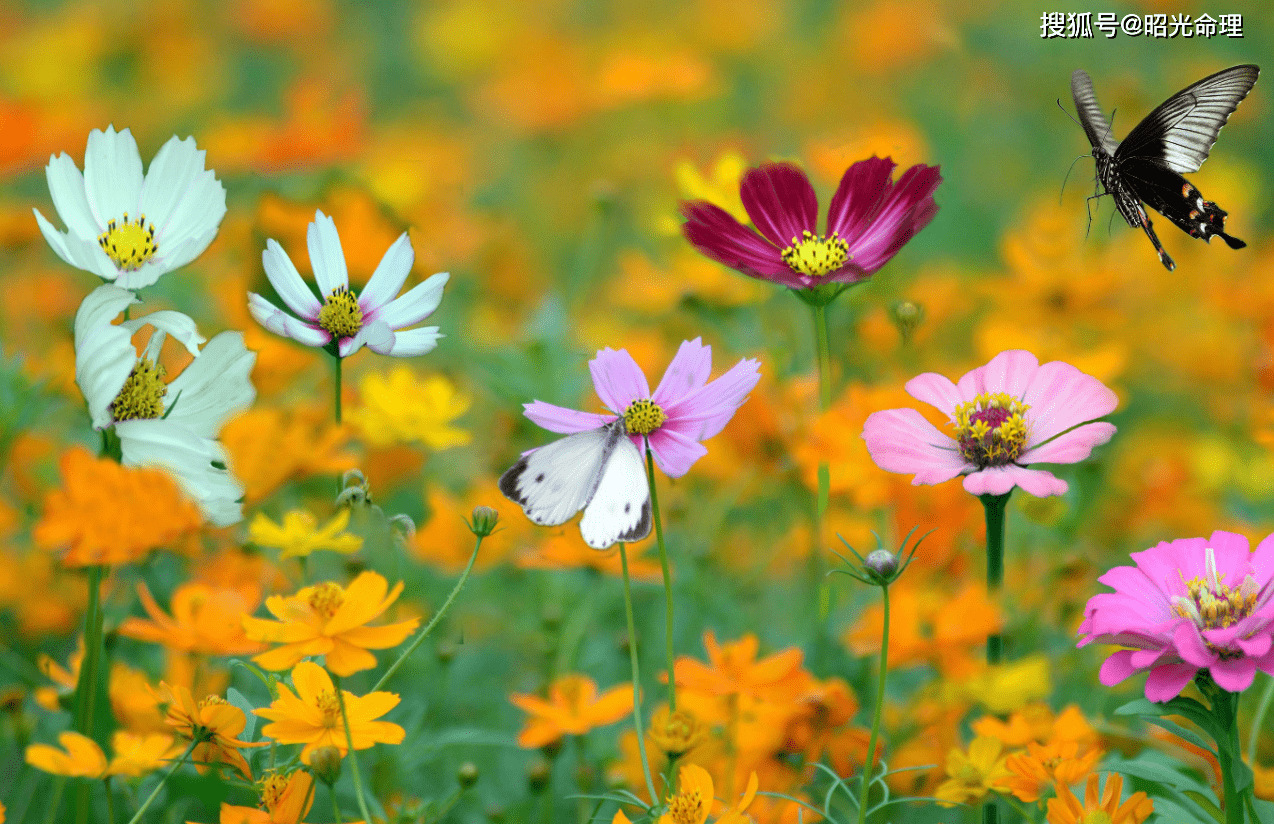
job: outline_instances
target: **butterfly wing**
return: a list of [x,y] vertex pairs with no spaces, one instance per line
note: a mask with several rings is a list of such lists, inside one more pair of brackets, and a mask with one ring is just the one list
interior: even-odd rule
[[1179,175],[1197,171],[1208,157],[1220,131],[1232,113],[1251,90],[1259,74],[1259,67],[1250,64],[1231,67],[1204,78],[1172,96],[1143,119],[1118,146],[1117,160],[1136,156],[1158,161]]
[[620,437],[608,456],[595,492],[585,508],[580,524],[581,535],[590,546],[597,549],[605,549],[617,541],[631,542],[643,539],[649,534],[651,523],[651,505],[647,477],[641,453],[626,435]]
[[1104,149],[1107,154],[1114,154],[1119,144],[1111,134],[1111,126],[1104,115],[1097,101],[1090,76],[1084,70],[1076,70],[1072,75],[1071,85],[1073,98],[1080,121],[1092,146]]
[[521,505],[526,515],[534,523],[548,527],[565,523],[589,502],[598,486],[609,455],[614,449],[613,426],[608,426],[568,435],[522,456],[499,480],[499,487],[506,496]]

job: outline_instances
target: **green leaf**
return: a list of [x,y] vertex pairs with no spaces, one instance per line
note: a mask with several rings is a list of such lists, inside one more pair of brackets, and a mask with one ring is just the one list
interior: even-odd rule
[[1167,702],[1159,703],[1142,698],[1131,701],[1115,710],[1115,715],[1134,715],[1142,717],[1148,721],[1152,718],[1160,718],[1166,715],[1181,715],[1203,729],[1218,745],[1227,738],[1227,731],[1220,728],[1220,722],[1210,709],[1194,699],[1178,696]]
[[1232,767],[1233,778],[1237,792],[1243,793],[1254,784],[1254,776],[1253,771],[1250,766],[1239,757],[1232,759]]
[[1224,820],[1224,816],[1221,810],[1206,796],[1196,791],[1188,790],[1183,793],[1197,804],[1202,810],[1213,818],[1219,824],[1223,824]]
[[230,687],[227,691],[226,696],[229,703],[244,712],[246,719],[246,723],[242,740],[255,741],[254,735],[257,717],[254,713],[254,707],[237,689]]
[[1146,722],[1160,727],[1216,756],[1216,752],[1205,738],[1192,730],[1186,728],[1166,718],[1143,717]]

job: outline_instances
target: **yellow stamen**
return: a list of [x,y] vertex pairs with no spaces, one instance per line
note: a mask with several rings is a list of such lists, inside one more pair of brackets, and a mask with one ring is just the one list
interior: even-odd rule
[[164,382],[166,371],[162,365],[153,364],[149,359],[139,358],[117,396],[112,402],[110,407],[113,418],[116,422],[140,419],[154,419],[162,417],[165,411],[163,400],[167,391],[167,386]]
[[705,802],[697,786],[680,792],[667,800],[667,813],[675,824],[695,824],[703,819],[703,813]]
[[667,416],[660,406],[647,399],[639,399],[632,402],[624,413],[625,424],[628,432],[632,434],[647,435],[659,428],[666,421]]
[[265,776],[260,783],[259,794],[262,806],[268,811],[273,812],[280,802],[289,782],[288,776],[276,772]]
[[324,582],[313,587],[309,597],[309,604],[318,614],[326,620],[330,620],[337,612],[344,603],[344,591],[340,586],[332,582]]
[[334,726],[340,717],[340,706],[339,701],[334,689],[326,689],[319,692],[315,699],[317,707],[322,714],[325,722],[328,726]]
[[342,287],[333,290],[320,311],[318,320],[319,326],[337,338],[354,337],[362,327],[363,313],[355,295],[346,288]]
[[955,423],[956,437],[963,458],[979,467],[1000,466],[1016,461],[1024,451],[1031,431],[1024,415],[1031,407],[1005,393],[982,393],[972,401],[961,404],[955,408]]
[[793,271],[815,277],[820,277],[835,271],[845,264],[849,258],[848,245],[836,232],[825,238],[813,234],[808,230],[804,230],[801,238],[793,237],[790,245],[782,250],[781,255],[782,259]]
[[152,258],[157,251],[157,245],[154,237],[155,229],[153,225],[147,225],[143,214],[136,223],[130,222],[128,214],[124,213],[122,222],[112,220],[108,223],[107,230],[99,236],[99,245],[118,268],[124,271],[135,271]]

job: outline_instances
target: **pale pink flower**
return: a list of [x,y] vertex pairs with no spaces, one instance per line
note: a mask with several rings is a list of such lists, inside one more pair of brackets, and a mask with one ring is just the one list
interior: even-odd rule
[[1252,553],[1246,536],[1217,530],[1208,538],[1177,539],[1130,555],[1137,566],[1112,568],[1098,580],[1116,591],[1090,597],[1079,630],[1081,647],[1094,642],[1132,648],[1113,652],[1102,665],[1099,678],[1106,687],[1116,685],[1137,672],[1149,671],[1144,692],[1151,701],[1164,702],[1174,697],[1204,668],[1218,685],[1231,692],[1240,692],[1251,686],[1257,669],[1274,674],[1274,535],[1265,538]]
[[1086,459],[1094,447],[1110,440],[1116,426],[1097,420],[1113,411],[1119,402],[1114,392],[1099,381],[1067,363],[1055,361],[1040,365],[1033,354],[1018,349],[998,353],[988,364],[966,373],[956,385],[940,374],[926,373],[912,379],[904,386],[910,395],[935,407],[949,418],[953,435],[944,434],[913,408],[878,411],[867,418],[862,434],[872,458],[883,470],[914,475],[913,484],[936,484],[964,474],[963,487],[972,494],[1006,495],[1015,485],[1038,497],[1064,494],[1069,486],[1046,470],[1026,468],[1035,463],[1073,463]]

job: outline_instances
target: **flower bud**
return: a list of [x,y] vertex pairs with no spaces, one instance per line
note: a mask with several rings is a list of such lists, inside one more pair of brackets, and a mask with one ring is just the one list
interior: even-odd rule
[[532,793],[538,794],[543,791],[548,784],[551,777],[552,766],[548,760],[542,757],[538,757],[527,767],[527,775],[528,785]]
[[467,789],[475,784],[479,777],[479,769],[473,762],[466,762],[461,764],[457,771],[457,780],[462,789]]
[[896,554],[888,550],[882,548],[873,551],[866,557],[865,562],[867,569],[883,580],[889,580],[898,569],[898,558]]
[[693,715],[681,710],[670,712],[668,706],[664,705],[655,711],[651,718],[649,736],[656,746],[671,758],[679,757],[695,747],[705,738],[707,730]]
[[470,528],[474,535],[478,537],[487,537],[494,531],[498,521],[499,514],[495,509],[485,506],[477,506],[472,510]]
[[894,305],[891,310],[892,318],[904,341],[909,340],[911,336],[924,318],[924,313],[922,308],[916,304],[909,301],[903,301]]
[[311,754],[309,766],[313,775],[329,787],[333,785],[339,778],[343,759],[340,750],[332,746],[326,746],[315,749]]

